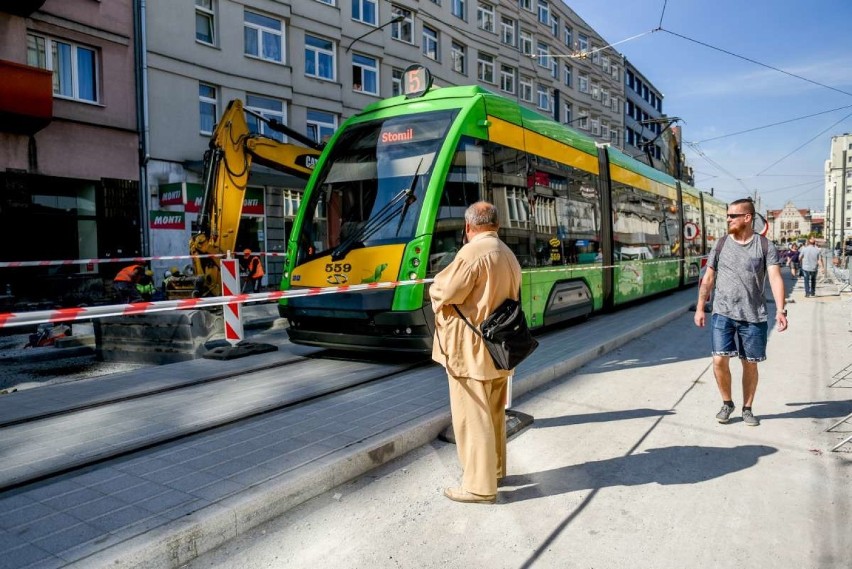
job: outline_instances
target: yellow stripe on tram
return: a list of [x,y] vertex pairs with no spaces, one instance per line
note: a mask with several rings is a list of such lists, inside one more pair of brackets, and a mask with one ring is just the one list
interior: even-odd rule
[[597,157],[578,150],[564,143],[554,140],[495,117],[489,115],[489,139],[493,142],[512,148],[523,150],[533,154],[595,174],[599,173],[598,161]]

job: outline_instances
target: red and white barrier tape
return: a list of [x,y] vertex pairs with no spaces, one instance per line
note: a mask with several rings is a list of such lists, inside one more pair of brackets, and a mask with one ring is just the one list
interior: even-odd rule
[[434,279],[417,279],[402,281],[393,281],[322,288],[309,288],[295,290],[233,295],[231,296],[198,298],[168,301],[145,302],[122,305],[114,305],[87,307],[65,308],[52,310],[15,313],[0,313],[0,329],[18,326],[84,320],[117,316],[129,316],[176,310],[194,309],[225,305],[231,303],[240,303],[274,301],[284,298],[290,298],[392,288],[410,285],[431,283]]
[[[125,263],[141,264],[151,261],[178,260],[198,259],[207,258],[224,258],[226,254],[210,254],[208,255],[182,255],[114,258],[65,260],[21,261],[0,261],[0,268],[39,267],[92,264]],[[255,255],[270,257],[286,257],[286,253],[264,252],[256,252]],[[237,257],[242,253],[236,252],[232,254]]]
[[[216,297],[196,298],[170,301],[145,302],[122,305],[113,305],[90,307],[83,307],[16,313],[0,313],[0,329],[18,326],[61,322],[118,316],[127,316],[168,311],[202,308],[225,305],[231,303],[266,302],[280,299],[361,291],[431,283],[434,279],[429,278],[329,287],[322,287]],[[622,267],[633,262],[626,261],[618,265],[605,266],[592,264],[580,266],[539,269],[534,272],[570,272]],[[649,261],[635,260],[642,266],[679,262],[678,258],[665,260]],[[707,258],[703,256],[687,258],[684,262]]]

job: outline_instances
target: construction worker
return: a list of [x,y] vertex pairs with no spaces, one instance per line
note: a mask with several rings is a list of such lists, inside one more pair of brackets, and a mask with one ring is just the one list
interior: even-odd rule
[[144,266],[140,265],[130,265],[120,270],[113,281],[113,288],[118,296],[119,302],[125,303],[138,302],[142,300],[142,296],[136,286],[140,281],[145,272]]
[[156,288],[153,281],[153,271],[149,270],[144,270],[144,273],[136,284],[136,287],[142,300],[147,301],[153,300],[153,297],[156,292]]
[[180,278],[182,275],[179,270],[177,266],[172,266],[169,270],[165,272],[164,278],[162,282],[161,288],[163,295],[167,297],[167,291],[169,288],[170,282],[174,279]]
[[251,249],[246,248],[243,252],[243,264],[246,274],[246,278],[241,291],[244,293],[260,292],[262,278],[265,273],[260,259],[258,255],[252,255]]

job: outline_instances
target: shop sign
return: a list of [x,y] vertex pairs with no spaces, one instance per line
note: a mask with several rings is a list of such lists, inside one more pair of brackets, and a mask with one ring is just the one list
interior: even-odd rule
[[166,211],[150,211],[150,229],[155,230],[185,230],[185,217],[184,212]]

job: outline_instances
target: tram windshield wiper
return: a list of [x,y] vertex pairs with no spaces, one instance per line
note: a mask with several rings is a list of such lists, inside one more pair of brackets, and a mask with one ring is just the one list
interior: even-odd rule
[[414,188],[420,175],[419,170],[422,163],[422,159],[416,170],[409,188],[402,190],[398,193],[373,216],[356,231],[345,239],[336,247],[332,251],[331,256],[334,261],[344,258],[356,243],[363,242],[387,225],[390,221],[399,216],[399,223],[396,232],[398,234],[405,216],[409,208],[417,199],[414,193]]

